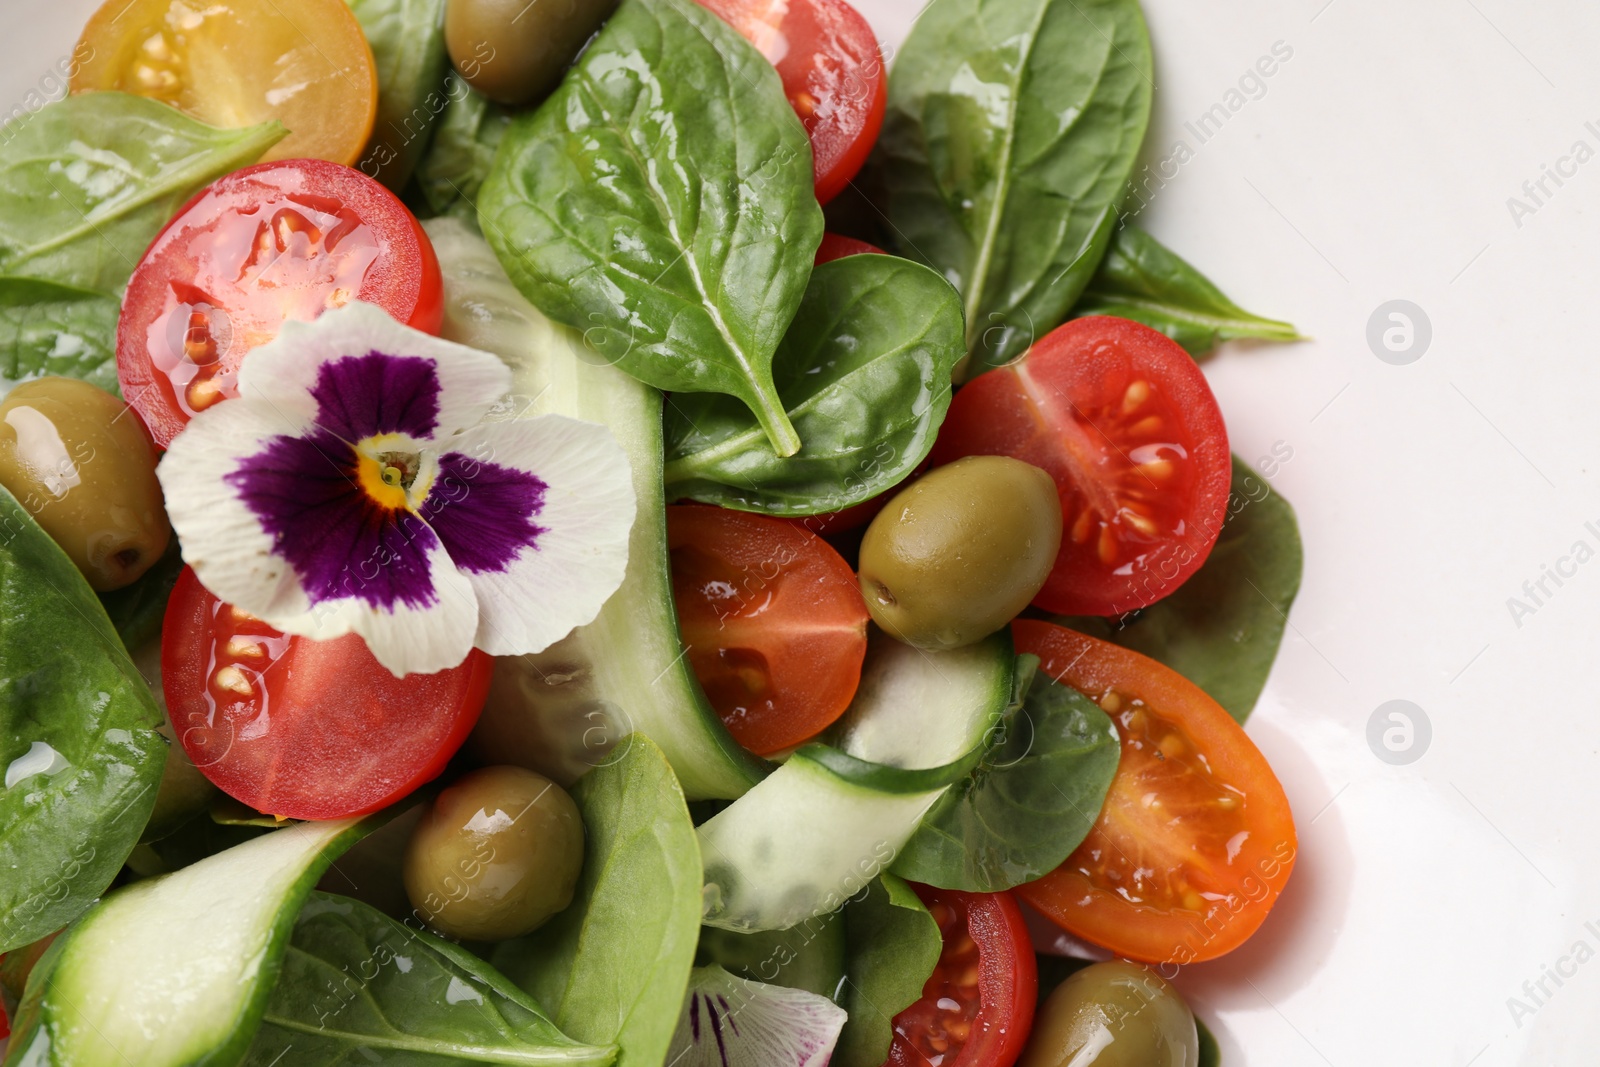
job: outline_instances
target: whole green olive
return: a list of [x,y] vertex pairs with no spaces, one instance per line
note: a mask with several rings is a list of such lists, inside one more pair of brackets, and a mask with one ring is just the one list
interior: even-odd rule
[[934,469],[894,497],[869,526],[860,549],[859,585],[873,620],[889,634],[913,646],[932,649],[956,648],[976,642],[1005,626],[1028,605],[1048,577],[1060,547],[1063,517],[1054,481],[1044,470],[1008,457],[974,456]]
[[141,423],[121,400],[83,380],[48,376],[15,386],[0,403],[0,481],[58,544],[97,591],[109,591],[131,584],[159,559],[167,548],[171,533],[155,471],[157,454]]
[[1141,965],[1119,960],[1094,964],[1073,974],[1054,990],[1041,1007],[1019,1067],[1194,1067],[1199,1059],[1198,1035],[1193,1015],[1176,990],[1157,973]]
[[617,6],[617,0],[449,0],[445,20],[446,46],[455,69],[475,89],[496,102],[513,106],[532,102],[551,91],[580,50]]
[[498,766],[474,770],[440,793],[418,823],[406,850],[403,879],[409,899],[423,921],[448,936],[476,940],[503,940],[530,932],[570,904],[585,856],[582,818],[571,796],[544,776],[518,767]]

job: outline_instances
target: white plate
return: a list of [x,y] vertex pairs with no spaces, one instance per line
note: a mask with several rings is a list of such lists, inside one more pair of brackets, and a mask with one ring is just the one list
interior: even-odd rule
[[[1600,1022],[1600,708],[1600,520],[1600,493],[1587,469],[1600,448],[1600,345],[1596,341],[1596,249],[1600,247],[1600,8],[1574,0],[1520,6],[1508,0],[1145,0],[1157,58],[1157,114],[1147,153],[1153,169],[1185,142],[1191,155],[1154,194],[1139,221],[1254,311],[1291,319],[1317,340],[1297,347],[1234,348],[1208,365],[1238,453],[1251,461],[1281,444],[1294,452],[1271,482],[1297,506],[1308,553],[1305,582],[1282,654],[1249,730],[1282,776],[1298,816],[1302,853],[1287,893],[1256,939],[1226,960],[1189,968],[1180,983],[1223,1040],[1228,1067],[1491,1067],[1592,1064]],[[0,113],[50,89],[47,68],[68,54],[93,0],[6,1],[0,15]],[[1383,762],[1367,744],[1369,718],[1389,700],[1413,701],[1431,720],[1432,744],[1409,766]],[[1369,319],[1393,299],[1415,303],[1431,321],[1431,345],[1409,366],[1380,361],[1368,344]],[[921,0],[859,0],[888,44],[900,41]],[[1293,54],[1258,84],[1247,73],[1277,45]],[[1571,574],[1533,591],[1548,566]]]

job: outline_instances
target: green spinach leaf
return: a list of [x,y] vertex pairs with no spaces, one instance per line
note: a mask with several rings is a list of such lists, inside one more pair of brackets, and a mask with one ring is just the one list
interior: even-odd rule
[[866,893],[843,908],[847,948],[846,971],[840,1002],[849,1014],[832,1056],[832,1067],[883,1067],[893,1038],[892,1017],[918,1000],[942,953],[943,940],[937,923],[912,890],[898,878],[887,873],[871,884]]
[[38,278],[0,277],[0,377],[11,383],[48,375],[63,375],[82,379],[120,396],[115,357],[115,338],[120,309],[119,301],[108,294],[61,285]]
[[476,199],[494,161],[496,152],[511,122],[512,111],[473,90],[455,73],[445,81],[448,100],[430,146],[417,168],[417,179],[428,204],[435,213],[455,215],[477,228]]
[[715,964],[736,975],[755,981],[795,988],[837,999],[841,992],[841,981],[845,973],[845,926],[840,911],[817,917],[784,930],[743,933],[706,926],[701,929],[696,966]]
[[793,455],[800,444],[772,380],[771,360],[803,297],[824,222],[815,198],[809,141],[770,63],[722,20],[692,0],[626,0],[545,105],[512,121],[478,201],[481,227],[518,289],[547,316],[581,331],[597,353],[652,386],[672,391],[728,393],[749,405],[779,456]]
[[1263,318],[1242,310],[1201,273],[1144,231],[1130,224],[1119,229],[1093,279],[1073,309],[1073,316],[1110,315],[1141,322],[1170,336],[1197,359],[1210,353],[1223,341],[1245,338],[1289,342],[1302,339],[1293,324]]
[[1221,1067],[1222,1058],[1219,1044],[1216,1038],[1203,1022],[1197,1016],[1195,1020],[1199,1041],[1199,1056],[1196,1067]]
[[443,31],[445,0],[347,0],[372,48],[378,78],[379,98],[372,136],[357,168],[397,192],[404,188],[427,147],[430,134],[449,101],[444,89],[449,63]]
[[1235,455],[1228,516],[1210,556],[1200,569],[1170,596],[1126,620],[1065,616],[1054,621],[1154,658],[1196,683],[1241,723],[1250,715],[1265,685],[1286,628],[1288,613],[1301,585],[1303,551],[1297,521],[1290,503],[1269,488],[1266,481]]
[[71,95],[0,129],[0,274],[29,276],[106,293],[118,293],[152,240],[176,210],[204,185],[255,160],[288,132],[277,122],[224,131],[199,122],[162,103],[124,93],[104,91]]
[[290,1061],[299,1067],[323,1067],[402,1059],[415,1067],[486,1063],[603,1067],[614,1059],[615,1049],[581,1045],[562,1034],[532,999],[483,961],[455,945],[393,919],[353,899],[314,891],[299,913],[279,977],[267,1003],[263,1023],[243,1061],[243,1067],[265,1067]]
[[574,1038],[597,1045],[618,1045],[618,1067],[660,1067],[676,1028],[694,958],[701,910],[702,871],[699,848],[680,787],[660,749],[640,733],[620,741],[612,762],[587,774],[572,791],[583,816],[586,835],[586,861],[572,905],[530,936],[499,945],[492,961],[549,1011],[557,1025]]
[[951,371],[964,350],[960,299],[948,283],[927,267],[890,256],[865,254],[831,262],[815,269],[799,310],[773,361],[774,380],[803,446],[793,457],[779,458],[748,411],[734,399],[713,394],[679,395],[668,402],[666,483],[669,496],[780,516],[809,515],[842,510],[880,494],[906,478],[930,451],[951,399]]
[[167,551],[148,571],[133,583],[121,589],[99,594],[100,601],[128,651],[132,653],[159,636],[168,599],[184,566],[178,541],[175,535],[171,540]]
[[1109,717],[1087,697],[1036,672],[1037,659],[1019,656],[1019,687],[1027,697],[1011,705],[980,763],[968,779],[950,788],[925,818],[892,867],[895,873],[910,880],[970,892],[997,892],[1040,877],[1059,866],[1085,838],[1097,818],[1119,762],[1119,737]]
[[96,597],[72,562],[8,492],[0,489],[0,763],[5,779],[0,795],[0,952],[29,943],[77,918],[111,882],[139,838],[154,804],[168,747],[157,731],[164,718]]
[[1118,207],[1147,128],[1152,94],[1150,46],[1137,0],[934,0],[918,20],[892,70],[889,107],[881,141],[888,214],[904,254],[925,261],[956,283],[965,300],[969,376],[1012,359],[1063,320],[1096,270],[1115,226]]

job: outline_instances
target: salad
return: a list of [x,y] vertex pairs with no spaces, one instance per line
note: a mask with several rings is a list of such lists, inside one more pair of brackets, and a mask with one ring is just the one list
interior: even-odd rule
[[1292,325],[1250,314],[1125,215],[1153,101],[1151,46],[1137,0],[931,0],[889,69],[873,29],[843,0],[230,0],[109,0],[66,60],[72,93],[0,127],[0,983],[4,1067],[517,1063],[574,1067],[1189,1067],[1220,1062],[1219,1046],[1173,980],[1257,935],[1296,865],[1295,824],[1279,780],[1241,726],[1264,688],[1301,578],[1294,511],[1267,483],[1287,454],[1237,458],[1200,363],[1226,340],[1295,341]]

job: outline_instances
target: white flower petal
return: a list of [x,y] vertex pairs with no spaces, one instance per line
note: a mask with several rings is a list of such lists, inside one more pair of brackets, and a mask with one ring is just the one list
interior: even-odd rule
[[312,322],[287,321],[276,338],[246,355],[239,373],[239,395],[277,416],[279,433],[300,434],[318,417],[318,404],[312,393],[324,365],[343,356],[363,356],[376,351],[394,357],[419,357],[434,360],[438,387],[437,428],[432,435],[439,438],[475,424],[510,388],[510,373],[499,359],[481,351],[443,340],[402,325],[377,306],[359,301],[328,311]]
[[[449,442],[451,454],[468,456],[483,464],[484,474],[463,478],[448,454],[440,461],[449,474],[441,475],[442,504],[430,499],[423,512],[477,592],[480,609],[476,645],[492,655],[516,655],[541,651],[577,627],[592,621],[624,577],[636,505],[630,466],[624,452],[605,427],[560,416],[547,416],[478,425]],[[495,492],[494,478],[507,475],[507,469],[536,477],[545,484],[541,505],[531,519],[540,528],[531,548],[508,540],[517,524],[505,520],[503,499],[488,500]],[[493,566],[483,566],[484,557],[492,557]]]

